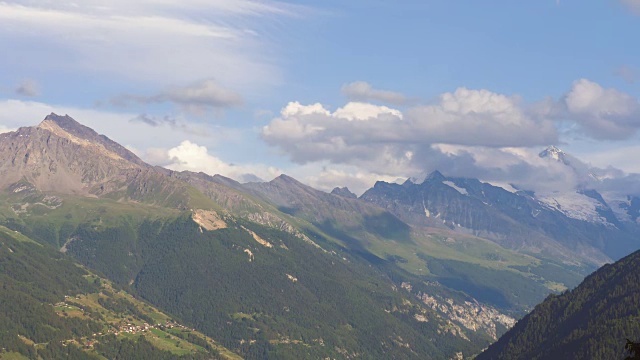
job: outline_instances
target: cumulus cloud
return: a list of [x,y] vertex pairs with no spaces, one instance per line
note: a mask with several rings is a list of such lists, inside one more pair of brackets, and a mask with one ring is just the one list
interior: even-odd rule
[[40,95],[40,87],[38,83],[34,80],[30,79],[24,79],[18,86],[15,90],[16,94],[29,97],[34,97]]
[[119,106],[128,106],[134,103],[144,104],[159,103],[172,103],[178,106],[183,110],[192,113],[200,114],[208,110],[226,108],[240,106],[243,102],[242,96],[231,90],[222,87],[212,80],[205,80],[188,86],[180,87],[175,87],[155,95],[150,96],[130,95],[121,95],[111,100],[112,104]]
[[352,101],[369,101],[373,100],[397,105],[406,103],[408,99],[406,96],[400,93],[391,91],[376,89],[372,87],[369,83],[362,81],[356,81],[342,86],[341,90],[342,94]]
[[135,1],[113,0],[92,0],[76,2],[37,0],[15,0],[0,3],[0,34],[17,53],[12,57],[21,61],[10,64],[15,68],[50,68],[60,72],[66,71],[70,73],[87,72],[113,75],[128,80],[140,80],[155,84],[163,84],[214,78],[226,85],[239,87],[264,85],[279,81],[280,75],[278,68],[273,65],[277,59],[268,57],[263,49],[274,47],[270,33],[274,28],[265,25],[295,16],[305,11],[302,7],[273,1],[237,0]]
[[[416,135],[416,140],[427,138],[433,143],[447,143],[452,144],[497,147],[520,146],[533,146],[554,143],[558,142],[558,135],[554,124],[551,120],[534,116],[525,109],[518,97],[502,95],[486,90],[472,90],[464,88],[459,88],[455,92],[443,94],[435,105],[414,107],[407,111],[407,117],[412,119],[413,127],[409,130]],[[420,131],[417,135],[415,130]]]
[[[379,127],[387,128],[401,121],[397,111],[388,108],[362,104],[348,104],[332,113],[320,104],[315,104],[306,106],[295,102],[287,105],[281,112],[281,116],[271,121],[262,131],[262,137],[268,143],[279,147],[295,162],[301,164],[314,161],[328,160],[334,163],[348,163],[354,161],[366,162],[379,158],[385,151],[385,143],[370,137]],[[397,154],[393,154],[388,157],[393,160]],[[363,113],[358,113],[356,109],[363,109]]]
[[582,79],[575,82],[570,90],[560,102],[561,108],[565,116],[576,123],[586,134],[595,139],[604,140],[619,140],[631,138],[640,127],[640,103],[637,98],[612,88],[604,88],[600,85],[587,79]]
[[469,146],[480,146],[495,147],[544,145],[557,142],[557,134],[553,123],[549,120],[529,115],[516,97],[510,97],[483,90],[472,90],[461,88],[452,93],[443,94],[435,104],[410,108],[404,112],[387,107],[358,102],[351,102],[332,112],[320,104],[302,105],[294,101],[283,108],[279,117],[272,120],[262,131],[262,137],[268,143],[279,148],[294,161],[302,164],[313,161],[328,160],[334,163],[356,164],[375,163],[381,167],[402,167],[414,161],[413,156],[420,151],[430,153],[432,144],[442,143]]
[[204,146],[199,145],[187,140],[175,147],[164,151],[157,149],[153,150],[154,160],[169,169],[180,171],[186,170],[198,172],[204,172],[211,175],[218,174],[234,179],[241,182],[252,181],[258,178],[266,178],[270,179],[282,173],[278,168],[255,164],[251,164],[239,165],[228,163],[209,153],[208,149]]

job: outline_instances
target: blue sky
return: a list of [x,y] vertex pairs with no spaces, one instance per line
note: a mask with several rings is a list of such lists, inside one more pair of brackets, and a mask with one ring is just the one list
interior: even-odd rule
[[535,155],[547,145],[556,144],[600,169],[611,165],[627,173],[640,172],[638,132],[640,125],[640,47],[636,46],[640,27],[640,0],[412,1],[340,0],[283,2],[240,0],[149,1],[91,0],[80,2],[26,0],[0,2],[0,68],[0,132],[37,124],[50,112],[64,113],[127,146],[149,162],[173,168],[219,173],[241,180],[250,173],[267,180],[283,171],[324,190],[343,184],[361,192],[378,179],[391,180],[424,174],[437,168],[447,174],[522,184],[555,181],[576,185],[572,175],[540,161]]

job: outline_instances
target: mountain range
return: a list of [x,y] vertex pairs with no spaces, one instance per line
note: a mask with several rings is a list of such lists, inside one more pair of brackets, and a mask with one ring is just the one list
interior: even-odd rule
[[[498,338],[550,293],[559,293],[578,284],[584,276],[605,263],[616,260],[640,247],[640,199],[632,195],[602,193],[588,186],[603,176],[556,148],[545,149],[539,156],[572,168],[587,180],[577,189],[540,194],[507,186],[500,187],[475,179],[447,177],[436,170],[422,180],[408,180],[401,184],[378,182],[358,198],[346,188],[337,188],[331,193],[316,190],[284,174],[268,182],[241,183],[220,175],[170,170],[148,164],[121,145],[66,116],[50,114],[37,126],[0,134],[0,225],[43,246],[63,253],[62,258],[78,264],[117,287],[198,332],[227,352],[246,358],[354,358],[445,359],[474,356]],[[76,288],[65,295],[76,296],[88,289]],[[11,350],[24,353],[22,346]]]

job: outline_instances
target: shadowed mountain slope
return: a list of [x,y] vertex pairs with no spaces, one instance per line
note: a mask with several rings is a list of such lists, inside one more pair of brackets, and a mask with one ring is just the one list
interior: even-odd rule
[[574,290],[558,295],[550,296],[483,353],[476,360],[539,359],[593,359],[598,360],[623,359],[625,355],[624,346],[627,338],[637,341],[640,337],[640,252],[636,252],[611,265],[606,265],[590,275]]

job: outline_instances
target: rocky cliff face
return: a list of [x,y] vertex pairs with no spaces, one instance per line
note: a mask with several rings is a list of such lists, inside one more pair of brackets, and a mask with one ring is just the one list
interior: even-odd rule
[[[455,334],[463,334],[467,331],[486,333],[497,341],[498,334],[502,333],[504,329],[509,329],[516,323],[515,319],[500,312],[494,308],[480,303],[472,299],[455,299],[444,296],[435,291],[431,293],[413,290],[412,284],[404,281],[401,285],[402,289],[412,294],[417,298],[428,308],[434,311],[447,320],[450,325],[450,329],[454,330]],[[438,283],[432,283],[431,286],[439,287]],[[420,317],[416,316],[416,320],[420,321]]]
[[356,199],[357,197],[357,195],[352,192],[346,187],[337,187],[332,190],[331,194],[342,196],[348,198]]

